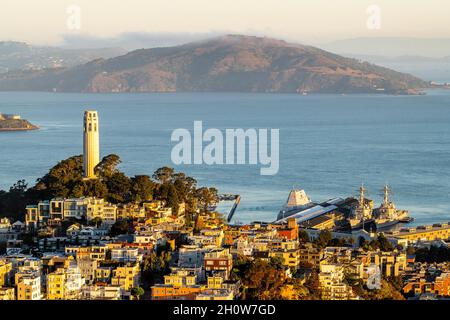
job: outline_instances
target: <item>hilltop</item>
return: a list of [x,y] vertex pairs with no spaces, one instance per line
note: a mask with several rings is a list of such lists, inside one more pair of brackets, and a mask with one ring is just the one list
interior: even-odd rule
[[47,68],[68,68],[83,64],[98,58],[110,58],[125,54],[126,50],[119,48],[78,49],[44,46],[35,46],[23,42],[7,41],[0,41],[0,73],[16,70],[41,70]]
[[334,54],[314,47],[290,43],[275,39],[251,36],[230,35],[203,41],[195,42],[180,46],[137,50],[115,58],[94,60],[85,64],[69,68],[50,69],[35,71],[17,71],[0,75],[0,90],[24,90],[70,92],[260,92],[293,93],[303,92],[318,93],[373,93],[412,94],[423,88],[428,87],[428,83],[411,75],[394,71],[368,63]]
[[23,119],[17,118],[10,118],[6,117],[0,113],[0,131],[18,131],[35,130],[39,128],[28,121]]

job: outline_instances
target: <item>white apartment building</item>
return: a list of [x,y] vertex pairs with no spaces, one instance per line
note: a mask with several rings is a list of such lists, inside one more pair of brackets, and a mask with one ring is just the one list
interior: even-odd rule
[[116,286],[108,285],[104,286],[94,285],[84,285],[82,288],[81,299],[86,300],[121,300],[121,290],[120,286]]
[[47,201],[42,201],[37,205],[30,205],[26,207],[26,225],[29,230],[33,228],[35,229],[45,223],[50,219],[56,220],[71,219],[79,219],[86,218],[88,222],[96,218],[100,218],[105,224],[112,225],[117,219],[117,206],[106,202],[102,199],[99,199],[92,197],[86,198],[71,198],[65,199],[61,198],[57,198]]
[[112,260],[120,262],[140,262],[142,259],[142,255],[140,255],[138,249],[136,248],[116,248],[111,250],[111,260]]
[[42,295],[41,290],[41,277],[39,272],[34,271],[30,270],[23,273],[17,273],[15,277],[16,285],[17,296],[17,300],[41,300]]

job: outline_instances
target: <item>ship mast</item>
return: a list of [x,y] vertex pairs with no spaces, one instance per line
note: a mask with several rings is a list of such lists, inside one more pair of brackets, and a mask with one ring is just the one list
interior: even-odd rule
[[359,189],[360,194],[359,199],[359,204],[360,208],[362,211],[363,212],[365,204],[364,206],[364,194],[366,190],[364,187],[364,185],[362,184]]
[[364,231],[365,217],[365,198],[364,196],[366,189],[365,189],[363,184],[360,185],[359,191],[360,195],[359,196],[359,212],[361,215],[360,217],[362,221],[362,228]]
[[390,200],[389,195],[390,189],[388,185],[386,184],[384,187],[384,202],[383,202],[386,207],[389,204]]

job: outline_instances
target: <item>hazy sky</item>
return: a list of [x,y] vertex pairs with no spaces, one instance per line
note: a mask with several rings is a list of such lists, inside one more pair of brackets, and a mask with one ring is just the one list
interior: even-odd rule
[[[317,43],[346,38],[373,36],[450,37],[450,0],[270,0],[86,0],[1,0],[0,23],[0,40],[13,40],[24,41],[36,44],[61,44],[65,35],[74,36],[113,37],[122,33],[137,32],[165,33],[169,32],[182,33],[203,33],[228,32],[250,34],[264,34],[302,42]],[[381,22],[380,29],[368,29],[367,24],[368,17],[367,8],[374,3],[381,9]],[[81,22],[80,29],[68,29],[67,24],[69,16],[66,11],[70,5],[78,5],[81,9]]]

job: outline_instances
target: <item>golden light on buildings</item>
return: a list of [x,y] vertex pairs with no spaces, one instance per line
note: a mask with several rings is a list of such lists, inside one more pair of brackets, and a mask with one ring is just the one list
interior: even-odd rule
[[97,111],[85,111],[84,116],[83,139],[83,154],[84,174],[84,178],[91,179],[96,178],[95,172],[95,168],[98,164],[100,160],[99,141],[99,120]]

